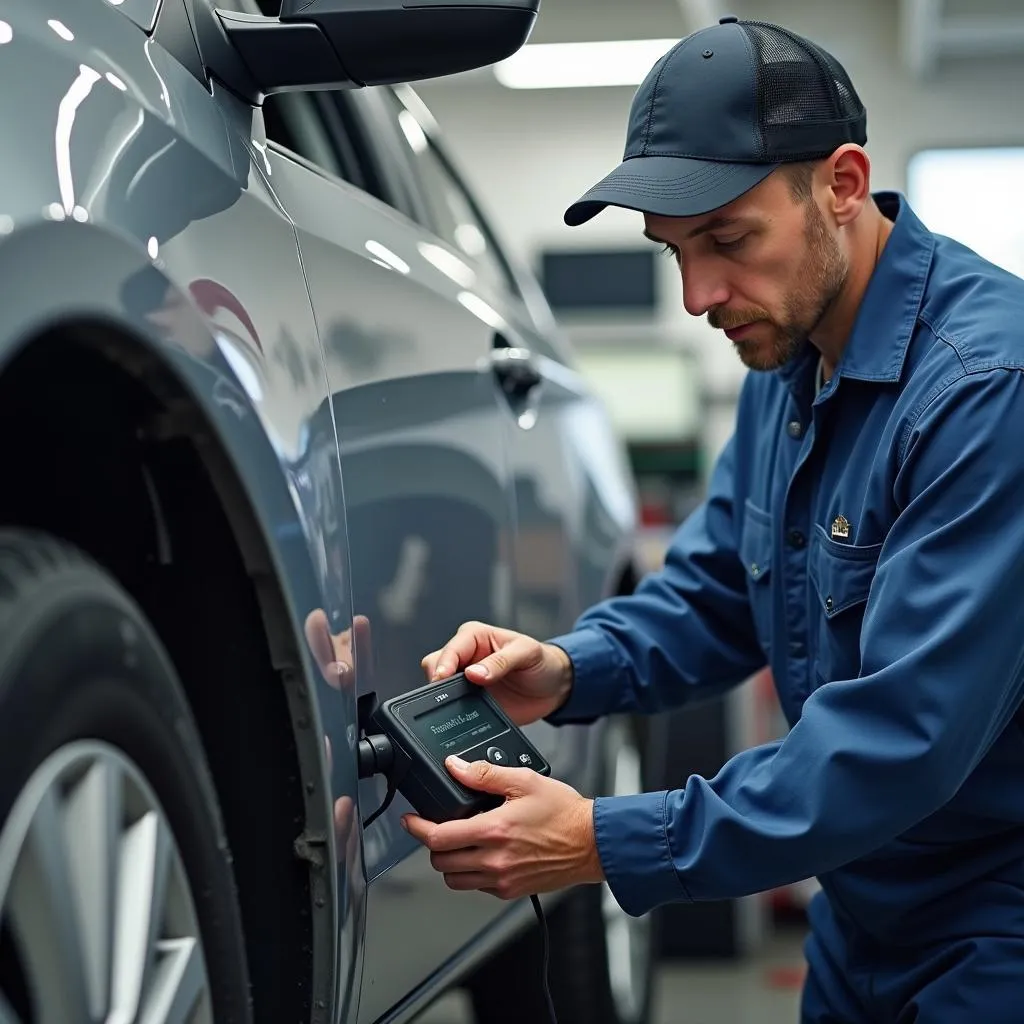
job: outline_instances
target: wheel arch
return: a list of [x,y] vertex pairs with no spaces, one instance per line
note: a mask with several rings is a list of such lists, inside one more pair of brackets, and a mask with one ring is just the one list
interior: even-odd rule
[[[20,466],[19,480],[27,491],[54,476],[58,479],[39,500],[24,499],[47,522],[18,525],[66,524],[66,531],[103,563],[114,543],[76,516],[76,495],[61,493],[62,459],[75,450],[71,430],[32,431],[52,416],[80,414],[137,426],[140,443],[173,446],[175,460],[189,450],[191,486],[206,488],[203,507],[224,519],[218,567],[249,587],[245,605],[259,617],[246,619],[241,609],[235,623],[258,624],[264,643],[252,642],[269,659],[264,669],[279,683],[277,694],[268,693],[261,727],[274,730],[275,764],[287,773],[274,796],[290,854],[304,878],[305,902],[294,925],[297,956],[305,957],[308,978],[298,996],[309,1020],[326,1020],[334,1001],[337,923],[329,793],[314,686],[297,609],[318,584],[302,518],[277,454],[249,398],[220,351],[211,330],[186,293],[131,242],[92,224],[41,223],[9,235],[0,245],[0,306],[5,310],[0,342],[0,395],[14,396],[23,385],[41,389],[34,401],[17,406],[31,428],[8,442],[8,466]],[[245,693],[245,682],[225,675],[223,699],[203,701],[196,692],[188,693],[207,737],[215,732]],[[222,803],[252,775],[229,768],[222,757],[213,768]],[[290,845],[301,836],[325,836],[323,853],[299,861]],[[197,655],[180,631],[165,639],[173,659],[194,663]],[[159,515],[147,513],[147,543],[158,554],[161,545]],[[153,295],[176,310],[172,325],[154,315]],[[243,893],[243,913],[261,917],[260,901]],[[157,596],[134,593],[150,614],[159,617]],[[98,376],[72,381],[61,378],[62,370],[80,373],[86,365]],[[97,396],[81,393],[94,382],[110,382],[113,390]],[[249,852],[235,849],[235,861],[243,871]],[[112,521],[127,526],[130,515],[114,511]],[[46,442],[59,444],[48,467]],[[50,407],[56,399],[76,400],[78,405]],[[285,708],[285,717],[272,722],[274,708]],[[0,518],[12,505],[0,496]],[[233,637],[236,649],[247,638]]]

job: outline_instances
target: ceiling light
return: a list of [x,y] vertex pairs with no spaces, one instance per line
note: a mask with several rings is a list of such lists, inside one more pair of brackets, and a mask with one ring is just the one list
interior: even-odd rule
[[677,43],[678,38],[591,42],[539,44],[527,45],[512,56],[494,65],[494,75],[503,86],[515,89],[573,88],[607,86],[637,86],[643,81],[655,63]]

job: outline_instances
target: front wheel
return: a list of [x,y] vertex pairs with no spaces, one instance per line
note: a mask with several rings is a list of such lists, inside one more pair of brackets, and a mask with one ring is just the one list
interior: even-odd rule
[[[569,892],[552,913],[548,922],[550,941],[549,983],[556,1015],[562,1024],[646,1024],[649,1018],[654,981],[655,940],[653,915],[633,918],[620,909],[606,884],[581,886]],[[468,985],[477,1024],[517,1024],[547,1021],[548,1015],[541,982],[541,938],[535,926],[481,967]],[[602,795],[626,795],[640,792],[643,782],[642,758],[631,721],[613,718],[604,730]]]
[[72,548],[40,535],[0,530],[0,1021],[45,1024],[50,1022],[133,1021],[248,1024],[251,1016],[245,949],[229,854],[213,787],[195,725],[175,674],[150,626],[130,598],[104,572]]

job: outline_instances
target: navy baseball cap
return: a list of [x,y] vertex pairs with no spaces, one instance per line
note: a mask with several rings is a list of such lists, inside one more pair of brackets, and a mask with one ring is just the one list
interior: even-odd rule
[[623,162],[568,209],[563,217],[569,226],[581,225],[610,205],[666,216],[697,216],[725,206],[758,184],[783,163],[823,159],[844,143],[866,144],[866,112],[847,74],[836,59],[819,46],[777,25],[728,17],[681,40],[655,64],[633,99]]

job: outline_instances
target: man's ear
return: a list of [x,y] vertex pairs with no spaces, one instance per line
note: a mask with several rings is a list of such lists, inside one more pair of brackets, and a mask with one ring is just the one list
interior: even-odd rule
[[836,224],[841,227],[854,221],[870,198],[870,159],[863,147],[850,143],[840,147],[823,162],[822,171],[825,176],[824,184],[827,189],[827,202]]

